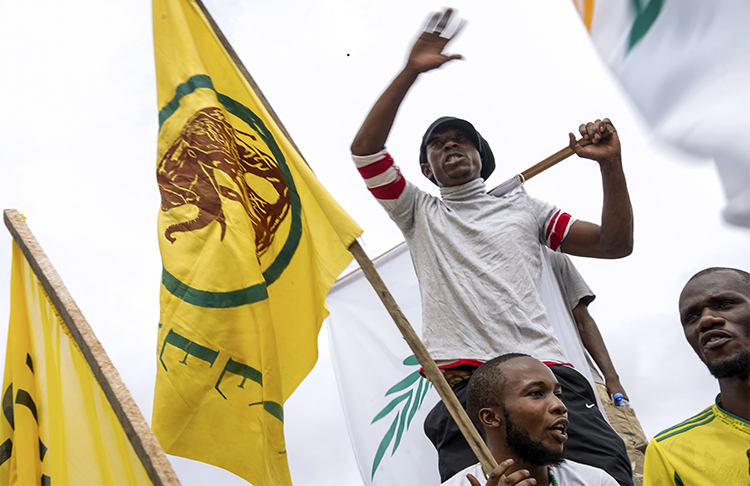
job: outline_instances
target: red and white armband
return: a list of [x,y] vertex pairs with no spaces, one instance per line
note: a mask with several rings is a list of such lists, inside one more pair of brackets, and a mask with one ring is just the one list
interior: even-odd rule
[[368,189],[374,196],[386,209],[390,209],[395,205],[396,201],[403,192],[406,184],[406,182],[397,166],[388,152],[384,149],[374,155],[362,156],[351,155],[358,170],[363,178]]
[[557,252],[562,242],[567,235],[570,228],[577,219],[572,217],[569,213],[558,210],[552,217],[549,222],[546,232],[546,242],[550,249]]

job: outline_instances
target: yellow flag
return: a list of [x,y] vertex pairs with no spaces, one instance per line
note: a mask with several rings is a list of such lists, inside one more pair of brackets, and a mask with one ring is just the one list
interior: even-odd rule
[[163,201],[157,225],[163,264],[156,386],[152,426],[166,452],[222,467],[257,485],[290,484],[283,431],[283,404],[317,361],[317,334],[328,312],[323,301],[332,283],[352,258],[346,249],[362,231],[321,186],[247,78],[198,2],[187,0],[153,0],[153,17],[160,129],[158,143],[157,178]]
[[14,242],[11,282],[11,310],[2,397],[2,416],[0,420],[0,485],[62,484],[152,484],[144,468],[92,371],[44,289],[18,247]]

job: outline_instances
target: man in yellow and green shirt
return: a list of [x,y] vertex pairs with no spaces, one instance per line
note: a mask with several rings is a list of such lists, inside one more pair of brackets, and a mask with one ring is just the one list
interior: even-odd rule
[[679,304],[680,318],[687,340],[710,371],[719,380],[720,394],[714,404],[695,416],[656,435],[647,448],[644,473],[644,486],[682,486],[729,485],[746,486],[750,483],[749,460],[750,430],[750,273],[732,268],[709,268],[698,273],[688,281],[680,296]]

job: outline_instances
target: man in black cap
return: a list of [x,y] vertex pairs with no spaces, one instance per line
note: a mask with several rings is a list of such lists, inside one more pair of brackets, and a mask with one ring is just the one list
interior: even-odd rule
[[[423,341],[464,406],[466,379],[480,363],[510,351],[528,354],[548,364],[562,386],[571,421],[566,451],[569,459],[605,469],[622,484],[632,484],[630,465],[622,441],[597,410],[593,419],[589,412],[596,407],[596,395],[587,380],[570,366],[549,322],[541,299],[542,245],[576,255],[604,258],[621,258],[632,252],[633,223],[631,206],[622,167],[618,134],[601,138],[608,119],[580,125],[581,135],[593,143],[583,148],[570,133],[570,147],[581,157],[597,160],[602,172],[604,195],[601,226],[577,220],[550,204],[531,197],[519,188],[499,197],[488,195],[483,181],[494,171],[494,157],[488,143],[468,121],[450,117],[439,118],[426,130],[420,149],[420,166],[423,174],[440,188],[441,198],[434,197],[405,180],[384,146],[401,103],[418,76],[461,56],[442,54],[449,39],[441,36],[451,16],[451,10],[436,14],[413,46],[406,64],[372,108],[351,145],[353,158],[367,186],[405,236],[419,281],[423,315]],[[428,416],[424,429],[438,450],[441,478],[446,479],[476,460],[441,402]]]

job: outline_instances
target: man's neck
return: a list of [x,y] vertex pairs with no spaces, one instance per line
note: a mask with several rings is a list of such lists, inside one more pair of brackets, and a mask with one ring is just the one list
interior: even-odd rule
[[527,469],[530,473],[530,477],[536,478],[536,485],[541,486],[550,486],[550,480],[548,466],[529,465],[519,460],[518,462],[514,463],[513,467],[517,467],[515,466],[518,465],[517,469]]
[[731,414],[739,417],[750,422],[750,379],[746,377],[744,378],[727,378],[719,379],[719,383],[721,395],[721,408]]
[[484,182],[484,180],[480,177],[468,181],[460,184],[448,186],[439,186],[440,192],[442,196],[445,191],[449,194],[461,191],[468,187],[476,187],[477,192],[481,187],[481,193],[486,193]]
[[516,456],[516,454],[506,448],[497,451],[490,449],[498,464],[510,458],[515,462],[510,467],[505,473],[506,477],[518,470],[525,469],[530,472],[530,477],[533,477],[536,481],[536,486],[549,486],[550,482],[548,466],[531,465]]

